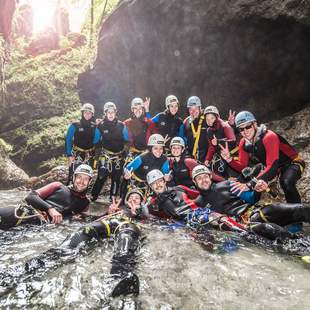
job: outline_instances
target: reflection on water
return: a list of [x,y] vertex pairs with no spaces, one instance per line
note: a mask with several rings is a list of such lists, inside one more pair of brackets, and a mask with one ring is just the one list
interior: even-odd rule
[[[140,293],[139,297],[113,298],[109,297],[113,280],[109,276],[112,253],[112,242],[99,243],[93,250],[78,256],[75,261],[64,264],[55,269],[49,270],[46,274],[33,276],[20,282],[12,289],[5,292],[0,290],[0,308],[9,309],[27,308],[36,309],[149,309],[292,309],[309,309],[310,299],[310,268],[302,263],[298,259],[279,254],[239,241],[238,249],[228,253],[218,250],[212,253],[206,247],[196,242],[182,229],[174,231],[163,231],[158,227],[145,226],[144,231],[148,238],[141,251],[136,272],[140,279]],[[58,226],[53,225],[26,227],[20,227],[8,232],[0,232],[0,268],[2,272],[20,264],[62,242],[66,236],[80,227],[81,223],[66,222]],[[0,206],[15,205],[24,194],[20,192],[6,191],[0,193],[1,202]],[[219,249],[227,237],[221,234],[217,237]]]

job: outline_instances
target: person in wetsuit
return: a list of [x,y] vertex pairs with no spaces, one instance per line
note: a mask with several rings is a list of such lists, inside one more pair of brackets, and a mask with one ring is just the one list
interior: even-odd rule
[[211,210],[234,218],[239,222],[247,226],[252,231],[265,237],[270,239],[288,235],[290,234],[283,227],[293,223],[306,222],[310,223],[310,208],[300,204],[276,203],[260,205],[259,203],[260,193],[268,188],[268,184],[262,180],[258,180],[253,191],[240,191],[240,183],[235,181],[225,181],[214,184],[211,178],[211,173],[209,169],[203,165],[199,165],[194,168],[192,174],[193,179],[200,194],[195,203],[200,207],[207,207]]
[[69,170],[67,185],[69,185],[72,181],[73,172],[79,164],[84,163],[88,163],[92,159],[94,155],[95,145],[99,142],[100,138],[100,132],[96,126],[94,120],[94,116],[95,110],[93,105],[89,103],[85,103],[81,108],[81,114],[82,112],[81,120],[73,123],[69,125],[66,136],[65,141],[66,154],[68,158]]
[[[301,202],[301,198],[295,184],[300,179],[305,167],[305,163],[296,150],[280,135],[272,131],[267,129],[265,125],[258,126],[255,116],[251,112],[245,111],[238,113],[235,119],[236,126],[240,131],[242,138],[239,144],[239,157],[237,160],[232,158],[227,144],[225,147],[221,146],[222,150],[221,155],[231,167],[239,172],[249,165],[250,157],[253,157],[265,166],[265,169],[258,175],[257,179],[269,182],[279,175],[280,177],[280,184],[284,192],[287,203],[295,203],[297,204]],[[256,184],[250,182],[241,186],[240,190],[245,191],[253,188]]]
[[146,176],[148,172],[154,169],[160,169],[167,176],[169,172],[169,163],[167,157],[163,154],[164,150],[165,142],[164,138],[159,134],[154,134],[149,137],[148,146],[149,150],[140,155],[136,156],[132,162],[125,166],[124,171],[124,179],[128,181],[123,185],[122,197],[126,196],[127,189],[130,184],[129,179],[136,186],[142,188],[146,188]]
[[131,102],[131,117],[123,122],[128,130],[129,148],[129,152],[132,158],[133,157],[144,152],[147,148],[147,143],[149,138],[152,134],[156,133],[156,129],[154,124],[150,118],[149,108],[150,100],[148,97],[144,102],[141,98],[136,97]]
[[236,148],[236,137],[234,133],[234,129],[230,126],[228,122],[223,121],[220,117],[217,107],[213,106],[207,106],[204,111],[208,128],[207,131],[208,136],[209,146],[206,158],[204,164],[210,167],[212,171],[226,178],[233,176],[237,176],[237,173],[229,167],[229,165],[222,159],[220,155],[221,151],[220,144],[227,142],[231,154],[235,154],[239,148]]
[[98,125],[101,136],[100,144],[96,150],[96,152],[99,158],[98,165],[98,173],[97,178],[92,188],[91,195],[91,200],[96,201],[104,184],[109,176],[111,177],[110,194],[110,199],[118,195],[119,191],[125,156],[125,143],[128,142],[128,131],[123,122],[119,121],[116,115],[117,111],[116,105],[112,102],[107,102],[104,106],[104,116],[102,120]]
[[189,115],[184,121],[184,135],[186,139],[189,153],[193,158],[203,163],[206,157],[208,149],[208,143],[207,126],[205,116],[202,112],[201,106],[201,102],[200,98],[196,96],[193,96],[188,99],[187,104]]
[[92,168],[86,164],[82,164],[75,170],[73,178],[73,184],[69,186],[66,186],[59,182],[53,182],[39,189],[31,191],[25,198],[25,202],[17,207],[6,207],[0,208],[0,229],[6,230],[15,226],[23,224],[39,224],[42,222],[50,221],[55,224],[58,224],[62,222],[64,218],[75,216],[87,211],[89,206],[89,201],[85,194],[87,190],[93,174]]
[[19,283],[21,279],[29,275],[33,276],[36,272],[55,268],[62,265],[62,257],[68,258],[72,261],[79,252],[79,248],[84,248],[94,241],[100,242],[105,239],[114,239],[113,257],[112,257],[109,281],[110,291],[110,296],[115,297],[120,295],[135,294],[139,294],[139,278],[134,272],[137,261],[137,254],[141,245],[142,233],[139,227],[135,224],[134,220],[141,218],[141,208],[143,204],[143,195],[138,189],[134,189],[128,192],[123,206],[120,206],[120,201],[116,202],[114,198],[109,210],[110,213],[82,227],[76,232],[67,237],[58,247],[52,248],[34,258],[31,259],[19,268],[14,268],[14,273],[0,275],[0,286],[4,287],[7,286],[11,287],[11,283]]
[[152,118],[152,120],[155,124],[158,133],[162,135],[165,139],[166,143],[166,147],[168,148],[170,142],[172,138],[177,136],[184,137],[184,127],[183,122],[178,113],[179,107],[179,102],[176,96],[172,95],[166,96],[165,102],[166,110],[157,114],[157,115]]

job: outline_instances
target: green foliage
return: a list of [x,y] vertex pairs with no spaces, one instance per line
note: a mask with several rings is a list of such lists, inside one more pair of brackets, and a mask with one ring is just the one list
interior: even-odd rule
[[0,138],[0,153],[3,157],[3,155],[8,155],[13,149],[13,148],[10,144],[6,143],[3,139]]

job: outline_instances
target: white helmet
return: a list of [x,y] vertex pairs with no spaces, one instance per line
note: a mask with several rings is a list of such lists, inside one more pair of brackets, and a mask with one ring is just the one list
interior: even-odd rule
[[201,101],[199,97],[195,96],[190,96],[192,97],[188,98],[187,103],[187,108],[194,107],[201,107]]
[[93,105],[89,103],[84,103],[82,107],[81,108],[82,113],[84,111],[88,111],[92,113],[93,114],[95,114],[95,109]]
[[213,106],[207,106],[204,111],[205,114],[214,114],[219,117],[220,115],[218,110],[217,107]]
[[148,144],[146,145],[151,146],[163,146],[164,148],[165,144],[165,140],[163,136],[159,134],[153,134],[149,137]]
[[209,174],[210,176],[211,172],[206,166],[202,165],[198,165],[194,167],[192,171],[192,178],[193,180],[198,176],[202,174]]
[[113,109],[116,113],[117,110],[116,105],[112,102],[107,102],[104,104],[103,111],[104,109],[104,113],[106,113],[106,111],[111,110]]
[[127,203],[129,198],[131,194],[135,194],[134,193],[139,195],[141,199],[141,203],[144,199],[144,198],[143,194],[139,188],[134,188],[130,190],[129,190],[126,195],[125,198],[125,203]]
[[173,145],[177,145],[182,147],[185,148],[185,143],[183,139],[184,138],[179,137],[175,137],[171,140],[170,145],[170,149]]
[[177,97],[173,95],[170,95],[166,97],[165,101],[165,105],[168,110],[169,105],[174,103],[178,103],[178,101]]
[[91,167],[89,165],[85,164],[83,164],[79,165],[75,170],[74,173],[74,177],[78,174],[84,174],[88,176],[92,179],[93,175],[93,171]]
[[143,107],[144,107],[142,98],[137,97],[133,99],[132,98],[131,105],[131,110],[134,108],[142,106]]
[[146,179],[149,186],[152,186],[150,185],[160,179],[163,179],[164,177],[163,173],[159,170],[158,169],[154,169],[147,173]]

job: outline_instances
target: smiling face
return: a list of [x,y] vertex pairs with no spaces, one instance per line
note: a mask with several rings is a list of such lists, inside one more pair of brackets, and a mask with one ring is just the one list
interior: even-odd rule
[[171,149],[171,152],[172,156],[176,157],[180,157],[183,151],[183,147],[179,145],[172,145],[170,151]]
[[133,194],[130,194],[127,200],[127,204],[128,202],[129,207],[134,206],[136,208],[141,207],[142,200],[140,195],[136,193],[131,193]]
[[213,126],[217,118],[214,114],[210,113],[208,114],[206,114],[206,121],[208,126],[211,127]]
[[78,192],[83,192],[87,190],[89,183],[91,179],[88,175],[80,173],[75,175],[74,180],[73,186],[75,191]]
[[172,102],[174,103],[170,103],[168,108],[171,115],[175,115],[178,111],[179,107],[177,102]]
[[115,119],[116,115],[116,111],[114,109],[110,109],[108,110],[107,110],[105,114],[106,114],[106,116],[109,121],[113,121]]
[[200,116],[201,108],[199,107],[194,106],[196,107],[189,107],[189,115],[193,118],[191,119],[195,119],[199,117]]
[[166,191],[167,187],[166,188],[166,183],[164,179],[165,178],[160,178],[162,179],[159,179],[152,183],[150,186],[155,193],[156,194],[160,194]]
[[140,118],[144,113],[144,108],[141,106],[136,106],[138,107],[134,107],[133,106],[132,111],[134,114],[136,118]]
[[212,183],[211,177],[208,173],[204,173],[195,177],[194,181],[198,189],[203,190],[208,190],[210,187]]
[[251,122],[253,123],[244,124],[242,125],[238,128],[240,133],[242,136],[243,137],[248,140],[252,140],[253,139],[255,135],[257,130],[257,126],[256,122]]
[[157,158],[160,158],[163,153],[163,147],[161,146],[152,146],[151,151],[153,155]]
[[89,111],[83,111],[83,115],[84,119],[88,121],[89,120],[93,117],[93,113]]

